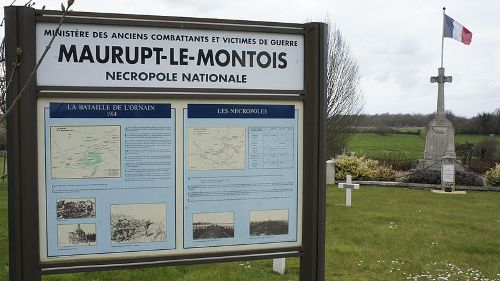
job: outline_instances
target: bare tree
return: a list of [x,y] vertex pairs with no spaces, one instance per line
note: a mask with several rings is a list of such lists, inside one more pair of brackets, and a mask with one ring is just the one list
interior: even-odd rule
[[6,75],[5,54],[5,39],[3,39],[0,46],[0,111],[2,115],[5,111],[6,99],[6,90],[7,92],[6,85]]
[[[6,75],[7,71],[5,61],[6,63],[5,50],[5,36],[2,40],[0,47],[0,112],[2,115],[5,113],[6,107],[6,100],[7,82],[8,84]],[[29,7],[34,7],[35,3],[34,4],[33,0],[28,0],[24,5],[24,6]],[[3,27],[5,22],[5,18],[4,17],[0,23],[0,27],[4,28]],[[13,0],[10,5],[11,6],[15,4],[17,0]]]
[[327,77],[327,112],[328,116],[327,125],[327,149],[328,157],[333,157],[343,151],[347,145],[350,134],[358,121],[364,106],[363,96],[359,88],[359,84],[360,76],[357,62],[353,56],[347,43],[338,27],[330,22],[328,54]]
[[[67,0],[67,7],[61,2],[61,8],[62,14],[54,33],[49,42],[45,47],[45,49],[38,60],[34,68],[29,75],[26,82],[21,88],[14,99],[10,103],[8,108],[6,104],[6,98],[7,92],[13,80],[14,75],[21,63],[22,49],[18,47],[16,50],[16,59],[12,66],[12,70],[9,79],[5,76],[7,68],[5,54],[5,37],[2,42],[2,50],[0,53],[1,57],[0,58],[3,63],[3,72],[0,74],[4,77],[0,81],[4,81],[1,87],[2,92],[0,96],[0,100],[1,104],[0,107],[3,114],[0,119],[0,123],[2,123],[14,108],[21,98],[22,98],[29,83],[34,77],[37,71],[51,47],[66,17],[70,11],[70,7],[74,4],[74,0]],[[36,4],[31,0],[30,0],[24,6],[31,8]],[[2,26],[5,21],[2,21]],[[45,6],[41,9],[44,10]]]

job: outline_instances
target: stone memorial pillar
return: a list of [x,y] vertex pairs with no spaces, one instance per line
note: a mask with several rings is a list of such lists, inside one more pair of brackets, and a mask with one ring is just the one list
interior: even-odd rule
[[335,164],[334,160],[329,160],[327,161],[326,162],[326,183],[329,184],[335,184]]
[[453,125],[446,117],[444,102],[444,84],[447,82],[452,82],[452,76],[445,76],[445,69],[441,66],[438,70],[438,76],[434,76],[430,78],[431,83],[438,83],[438,91],[437,108],[435,116],[430,122],[427,128],[426,142],[424,154],[424,159],[419,159],[418,168],[426,168],[436,170],[441,170],[441,162],[443,157],[451,157],[455,158],[454,129]]

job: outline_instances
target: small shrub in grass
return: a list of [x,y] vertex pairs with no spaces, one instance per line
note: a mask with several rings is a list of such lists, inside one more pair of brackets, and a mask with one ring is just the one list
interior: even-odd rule
[[395,180],[396,176],[396,171],[391,168],[393,167],[382,165],[376,160],[366,158],[363,156],[359,157],[354,155],[348,155],[344,154],[335,158],[335,178],[338,180],[345,180],[346,175],[351,175],[354,180],[382,180],[391,181]]
[[485,173],[485,178],[487,183],[493,186],[500,186],[500,163],[497,163],[496,165]]
[[404,179],[405,182],[413,183],[434,184],[441,184],[441,175],[440,171],[438,171],[427,169],[417,169],[410,171],[410,172]]
[[484,184],[483,180],[481,176],[473,172],[465,171],[457,171],[455,174],[455,181],[456,185],[471,186],[483,186]]

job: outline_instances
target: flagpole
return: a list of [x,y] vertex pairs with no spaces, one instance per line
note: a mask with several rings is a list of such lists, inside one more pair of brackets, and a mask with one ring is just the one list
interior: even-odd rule
[[445,21],[445,12],[446,8],[444,6],[443,8],[443,18],[442,22],[443,20],[442,36],[442,40],[441,57],[441,68],[443,68],[443,60],[444,44],[444,37]]

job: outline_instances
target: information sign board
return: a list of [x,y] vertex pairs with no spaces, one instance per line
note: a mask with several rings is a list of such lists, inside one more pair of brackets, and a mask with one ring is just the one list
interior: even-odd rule
[[49,258],[68,256],[75,258],[86,254],[160,250],[175,248],[175,176],[175,116],[175,110],[167,103],[59,102],[43,103],[40,99],[38,112],[43,114],[44,125],[38,127],[44,139],[38,142],[44,146],[45,156],[40,158],[44,173],[39,174],[46,184],[40,184],[39,193],[42,199],[39,205],[46,210],[40,213],[47,217],[41,219],[41,241],[46,242],[46,254],[41,256]]
[[[297,216],[298,208],[301,204],[298,200],[298,164],[299,109],[292,105],[219,104],[188,104],[184,114],[184,247],[191,248],[224,245],[237,245],[293,241],[297,241]],[[220,231],[214,228],[219,225]]]
[[444,164],[446,165],[442,165],[442,181],[454,184],[455,180],[455,168],[453,164]]
[[[324,272],[325,164],[326,25],[319,23],[295,24],[72,12],[66,16],[61,29],[56,31],[62,14],[56,11],[37,11],[29,7],[5,7],[7,65],[15,64],[17,55],[22,51],[19,67],[7,69],[13,78],[6,101],[11,105],[23,88],[25,93],[8,118],[9,188],[9,270],[12,281],[40,281],[42,275],[63,273],[297,256],[301,258],[300,280],[322,281]],[[46,49],[47,54],[37,70],[35,80],[29,77]],[[46,47],[55,35],[51,48]]]
[[42,261],[49,262],[68,260],[74,261],[95,258],[154,256],[169,256],[188,253],[229,252],[238,250],[265,249],[301,245],[302,177],[302,140],[303,109],[301,102],[287,102],[237,101],[221,103],[200,99],[193,103],[187,100],[172,100],[168,103],[155,99],[137,101],[120,99],[120,104],[112,100],[67,98],[63,99],[39,98],[38,102],[39,174],[40,238],[40,256]]

